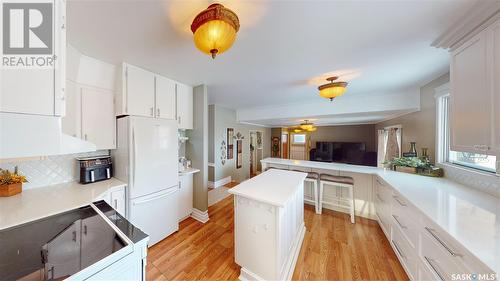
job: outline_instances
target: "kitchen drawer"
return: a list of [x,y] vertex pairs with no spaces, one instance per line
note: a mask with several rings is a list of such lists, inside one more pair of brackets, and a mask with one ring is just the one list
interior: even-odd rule
[[[423,220],[423,226],[421,230],[421,236],[424,237],[433,242],[435,247],[439,249],[443,253],[445,257],[452,261],[460,267],[461,272],[466,273],[490,273],[494,272],[475,257],[445,232],[434,226],[434,224],[427,220]],[[423,243],[423,238],[420,243]]]
[[436,279],[435,275],[432,274],[429,270],[427,266],[421,261],[418,263],[418,267],[417,280],[420,281],[441,281],[438,279]]
[[401,263],[405,269],[411,281],[412,280],[416,280],[418,260],[416,252],[410,245],[398,227],[392,226],[392,234],[391,243]]
[[420,255],[424,262],[424,264],[432,274],[436,280],[452,280],[452,274],[467,273],[468,270],[458,264],[457,263],[456,257],[452,256],[448,250],[444,249],[442,245],[428,232],[425,230],[420,233]]
[[413,249],[417,249],[418,236],[418,232],[420,228],[419,223],[419,217],[418,212],[403,199],[398,194],[394,193],[391,198],[392,212],[392,219],[395,223],[401,230],[403,234],[407,239],[410,245]]

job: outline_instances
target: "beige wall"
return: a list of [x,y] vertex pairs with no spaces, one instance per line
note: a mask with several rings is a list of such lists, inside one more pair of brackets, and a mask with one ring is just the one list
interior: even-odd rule
[[421,149],[426,146],[429,150],[429,155],[433,163],[435,159],[435,141],[436,119],[436,104],[434,96],[434,89],[444,84],[449,82],[449,74],[444,74],[424,86],[420,88],[421,102],[421,111],[416,112],[383,122],[376,124],[376,130],[389,126],[398,125],[402,125],[402,151],[406,153],[409,149],[409,142],[416,142],[417,150],[420,155],[421,153]]
[[[250,130],[255,130],[263,132],[262,140],[263,144],[263,158],[270,157],[271,137],[271,129],[267,128],[237,123],[235,110],[222,107],[218,105],[213,105],[214,130],[214,162],[215,166],[214,173],[214,182],[225,178],[229,176],[235,181],[240,182],[250,177]],[[234,152],[233,159],[226,160],[224,165],[222,164],[221,157],[221,142],[226,140],[226,128],[233,128],[235,136],[239,131],[244,137],[242,144],[242,167],[238,169],[236,167],[236,141],[234,141]]]
[[376,151],[375,125],[345,125],[343,126],[325,126],[317,127],[317,131],[310,133],[311,148],[315,148],[316,142],[319,141],[342,142],[361,142],[365,143],[367,151]]
[[193,130],[188,130],[187,133],[189,140],[186,144],[186,155],[188,159],[191,159],[193,167],[200,169],[200,172],[194,174],[193,207],[201,211],[206,211],[208,208],[208,102],[207,87],[204,85],[197,86],[193,88]]

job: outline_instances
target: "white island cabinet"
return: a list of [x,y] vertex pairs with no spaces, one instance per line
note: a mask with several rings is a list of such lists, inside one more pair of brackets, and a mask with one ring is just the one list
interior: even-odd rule
[[303,199],[304,180],[308,174],[300,172],[271,169],[227,191],[234,194],[235,216],[235,260],[241,267],[240,280],[291,280],[305,233]]

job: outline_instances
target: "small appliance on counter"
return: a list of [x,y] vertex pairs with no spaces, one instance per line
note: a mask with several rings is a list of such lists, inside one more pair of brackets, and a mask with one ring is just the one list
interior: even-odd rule
[[179,172],[182,172],[190,168],[191,168],[191,161],[184,157],[179,157],[178,165],[179,167]]
[[76,158],[79,163],[80,179],[80,184],[86,184],[104,180],[110,179],[113,175],[111,156],[98,156],[94,157]]

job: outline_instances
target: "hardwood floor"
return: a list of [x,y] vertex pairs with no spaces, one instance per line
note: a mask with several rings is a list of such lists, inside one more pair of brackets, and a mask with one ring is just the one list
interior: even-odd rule
[[[379,226],[375,221],[357,217],[355,226],[350,223],[348,215],[327,210],[321,215],[316,215],[312,206],[305,206],[304,218],[307,230],[292,280],[409,280]],[[148,255],[147,280],[237,280],[241,268],[234,262],[233,219],[233,195],[209,207],[210,220],[205,225],[190,218],[180,223],[180,230],[149,249]]]

